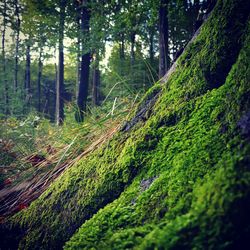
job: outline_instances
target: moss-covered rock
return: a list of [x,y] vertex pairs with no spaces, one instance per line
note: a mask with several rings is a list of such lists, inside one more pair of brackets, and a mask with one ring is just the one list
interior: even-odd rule
[[150,105],[150,112],[143,113],[143,119],[139,119],[128,129],[121,131],[101,148],[69,169],[38,199],[32,203],[30,207],[11,218],[0,227],[5,240],[0,243],[2,248],[9,247],[24,249],[56,249],[64,247],[68,249],[204,249],[218,249],[227,248],[238,249],[246,243],[250,222],[248,217],[250,192],[250,149],[248,128],[250,107],[249,60],[250,53],[249,0],[219,0],[209,20],[202,26],[201,33],[178,60],[176,70],[165,85],[156,87],[144,98],[134,115],[136,117],[144,104],[157,95],[158,99]]

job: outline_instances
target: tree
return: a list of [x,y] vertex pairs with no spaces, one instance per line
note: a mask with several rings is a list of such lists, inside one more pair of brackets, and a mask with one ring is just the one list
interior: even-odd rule
[[[37,53],[34,57],[34,63],[37,63],[36,86],[33,92],[34,101],[34,105],[39,113],[42,111],[41,103],[44,92],[42,89],[42,81],[43,63],[46,59],[51,57],[51,49],[56,47],[58,43],[59,37],[59,23],[60,9],[53,9],[59,6],[59,2],[46,1],[34,2],[26,0],[24,2],[25,11],[22,15],[22,32],[27,36],[32,36],[32,45],[33,51]],[[30,23],[30,19],[32,19],[32,26]]]
[[15,6],[15,12],[16,20],[14,28],[15,32],[16,30],[15,53],[15,63],[14,80],[14,89],[15,93],[17,91],[18,83],[18,67],[19,53],[20,35],[20,28],[21,24],[20,15],[20,9],[19,0],[15,0],[14,2]]
[[67,1],[65,0],[60,0],[59,3],[60,12],[59,17],[59,36],[58,40],[59,46],[59,54],[58,71],[58,75],[56,91],[56,121],[57,125],[61,125],[63,123],[64,117],[64,66],[64,36],[65,16],[65,12]]
[[6,117],[10,112],[9,107],[9,88],[6,76],[6,59],[5,44],[5,40],[7,24],[7,1],[5,0],[3,1],[2,12],[1,10],[3,17],[3,21],[2,38],[2,64],[3,80],[5,91],[5,113]]
[[163,77],[167,70],[169,66],[169,59],[168,61],[169,54],[168,37],[169,39],[168,14],[168,6],[169,0],[160,0],[159,15],[159,78]]
[[42,56],[43,50],[42,46],[39,51],[38,67],[38,74],[37,81],[38,97],[38,112],[41,112],[41,86],[42,70],[43,65],[42,60]]
[[92,87],[93,105],[95,106],[99,105],[100,97],[100,78],[99,61],[99,51],[97,50],[93,57],[93,78],[92,83],[93,81]]
[[31,74],[30,70],[31,62],[31,57],[30,53],[31,45],[31,38],[28,38],[26,41],[26,59],[25,76],[24,86],[25,94],[25,107],[26,105],[28,109],[30,108],[31,94]]
[[81,19],[81,30],[82,34],[81,41],[81,58],[80,75],[80,79],[78,92],[77,101],[78,111],[76,115],[76,119],[78,122],[82,122],[84,118],[84,112],[86,112],[86,108],[88,92],[89,82],[89,77],[90,57],[90,53],[89,49],[84,42],[86,42],[89,36],[90,11],[86,0],[82,0],[80,3],[79,8]]

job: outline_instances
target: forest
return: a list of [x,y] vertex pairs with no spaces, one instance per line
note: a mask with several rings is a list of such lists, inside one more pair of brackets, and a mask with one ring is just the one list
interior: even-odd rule
[[248,249],[250,228],[250,68],[250,2],[246,0],[144,0],[0,0],[1,44],[0,51],[0,249],[195,249]]
[[178,53],[188,42],[197,28],[197,17],[202,21],[202,14],[208,13],[213,3],[209,1],[162,1],[151,0],[142,2],[137,1],[35,1],[6,0],[1,2],[1,25],[2,29],[1,50],[1,117],[13,116],[21,119],[32,113],[36,113],[58,124],[62,124],[66,114],[66,109],[71,105],[71,112],[75,112],[77,121],[83,121],[84,113],[101,104],[108,95],[108,100],[131,98],[144,92],[164,75]]

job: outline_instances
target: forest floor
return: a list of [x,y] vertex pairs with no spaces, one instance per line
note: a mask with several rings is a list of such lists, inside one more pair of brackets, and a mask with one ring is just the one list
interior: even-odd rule
[[[115,115],[99,114],[98,119],[94,126],[93,121],[93,117],[89,117],[83,124],[77,124],[73,122],[73,126],[64,125],[59,132],[51,125],[47,126],[47,121],[40,127],[32,128],[33,123],[26,122],[26,129],[23,128],[23,121],[15,121],[13,126],[13,121],[8,121],[2,122],[0,130],[11,131],[10,133],[1,133],[0,146],[0,156],[1,160],[0,167],[0,222],[19,211],[28,207],[30,203],[41,195],[50,185],[58,177],[67,169],[80,159],[84,157],[94,150],[99,147],[113,136],[121,126],[123,118],[128,114],[129,109],[124,110]],[[32,143],[27,143],[27,140],[19,140],[24,134],[30,134],[34,137],[35,143],[32,149]],[[63,138],[63,143],[58,143],[58,138]],[[23,133],[27,131],[27,126],[30,133]],[[47,132],[42,131],[46,126]],[[71,140],[66,140],[68,136]],[[34,129],[39,131],[34,132]],[[41,130],[43,134],[41,137]]]

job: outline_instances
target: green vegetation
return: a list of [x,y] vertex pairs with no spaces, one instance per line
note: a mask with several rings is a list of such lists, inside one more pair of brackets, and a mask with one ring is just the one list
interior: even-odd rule
[[[129,113],[129,111],[132,107],[129,100],[118,99],[119,103],[111,110],[110,103],[94,109],[86,116],[85,123],[78,123],[74,121],[74,114],[72,105],[67,107],[67,117],[63,127],[58,127],[44,118],[40,117],[36,114],[31,114],[25,119],[10,118],[6,120],[1,120],[0,131],[1,135],[0,146],[0,154],[1,160],[0,171],[0,184],[1,190],[0,195],[1,199],[0,214],[5,216],[13,213],[13,208],[9,209],[15,201],[17,208],[24,203],[20,199],[21,193],[25,193],[25,186],[32,184],[34,186],[40,182],[48,186],[53,179],[49,181],[48,176],[52,176],[57,177],[61,170],[70,166],[76,161],[102,145],[107,140],[115,133],[119,124]],[[16,191],[19,191],[19,184],[22,188],[18,196]],[[2,195],[6,193],[6,188],[9,198]],[[30,201],[25,201],[25,206],[29,205]],[[40,188],[36,189],[40,193]],[[23,197],[27,200],[27,195]],[[10,204],[9,197],[12,201]]]
[[24,249],[56,249],[64,247],[66,249],[222,249],[241,249],[248,240],[250,226],[249,215],[250,186],[249,157],[250,150],[249,139],[250,102],[249,69],[250,43],[249,0],[220,0],[195,41],[188,46],[177,62],[177,68],[166,84],[158,85],[148,92],[128,122],[131,123],[143,106],[159,92],[157,100],[135,124],[125,131],[121,131],[94,152],[78,161],[53,183],[49,189],[45,192],[26,209],[7,220],[0,228],[5,239],[0,243],[4,247],[10,247]]

